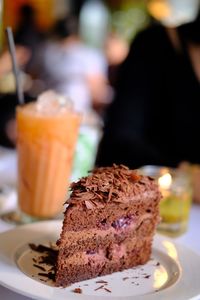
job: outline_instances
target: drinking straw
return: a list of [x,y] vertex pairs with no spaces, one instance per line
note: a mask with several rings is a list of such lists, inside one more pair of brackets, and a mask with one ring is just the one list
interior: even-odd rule
[[6,30],[8,41],[9,49],[12,61],[12,67],[14,74],[15,78],[16,86],[17,95],[19,103],[22,105],[24,104],[24,96],[22,87],[19,76],[19,69],[17,64],[16,55],[15,45],[14,41],[13,34],[11,27],[7,27]]

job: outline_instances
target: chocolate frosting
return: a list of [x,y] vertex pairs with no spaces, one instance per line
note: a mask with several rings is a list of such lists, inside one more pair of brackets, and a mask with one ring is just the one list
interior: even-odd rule
[[84,205],[85,208],[89,209],[102,208],[109,202],[117,202],[122,203],[128,201],[132,198],[137,197],[137,195],[146,192],[150,192],[154,191],[159,198],[159,193],[158,186],[152,178],[145,176],[139,175],[136,170],[131,170],[127,167],[123,165],[115,165],[115,164],[111,167],[102,167],[94,169],[89,175],[89,176],[81,178],[80,180],[71,184],[70,188],[72,192],[69,199],[65,203],[72,205]]

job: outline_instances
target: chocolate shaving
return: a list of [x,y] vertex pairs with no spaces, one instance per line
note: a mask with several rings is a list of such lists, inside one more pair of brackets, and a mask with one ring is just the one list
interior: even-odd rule
[[55,262],[57,258],[57,255],[52,254],[54,255],[51,254],[53,253],[49,253],[45,256],[41,256],[40,259],[39,263],[41,263],[46,264],[51,266],[55,265]]
[[47,270],[43,267],[39,265],[35,264],[33,264],[33,266],[43,271],[45,271]]
[[[32,243],[30,243],[29,246],[32,250],[37,252],[40,253],[44,253],[44,255],[40,256],[38,260],[37,262],[34,257],[33,259],[34,263],[33,266],[41,270],[46,273],[38,273],[39,276],[42,276],[52,280],[55,281],[56,264],[58,252],[53,246],[49,247],[42,245],[38,245],[38,246]],[[51,266],[52,268],[48,271],[42,266],[39,264],[45,264]]]
[[108,282],[103,280],[100,280],[95,282],[98,284],[108,284]]
[[143,277],[147,279],[150,278],[151,276],[152,275],[147,275]]
[[104,288],[104,285],[102,285],[100,286],[93,291],[96,291]]
[[101,200],[105,199],[104,198],[103,196],[95,191],[94,190],[94,195]]
[[49,273],[38,273],[39,276],[42,276],[52,280],[55,281],[55,274],[51,272],[47,272]]
[[108,198],[108,203],[111,199],[113,190],[113,186],[112,185],[109,191]]
[[104,208],[105,204],[97,200],[96,202],[94,198],[92,201],[92,202],[95,206],[96,207],[100,208]]
[[111,289],[110,291],[109,289],[104,287],[104,290],[110,293],[111,293]]
[[59,252],[51,247],[49,247],[39,244],[38,246],[32,243],[29,243],[29,247],[34,251],[42,253],[48,252],[49,253],[53,253],[54,255],[55,251]]
[[90,201],[89,200],[85,200],[85,204],[87,209],[93,209],[94,207],[93,203]]

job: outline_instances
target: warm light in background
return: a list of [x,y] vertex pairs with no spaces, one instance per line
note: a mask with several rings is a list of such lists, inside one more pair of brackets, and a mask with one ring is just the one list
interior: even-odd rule
[[172,181],[172,176],[168,173],[167,173],[163,175],[158,179],[159,186],[163,189],[169,189],[171,185]]
[[150,0],[148,4],[148,8],[153,17],[154,17],[159,20],[168,17],[170,15],[171,11],[169,4],[166,1],[162,0]]
[[3,0],[0,0],[0,52],[2,48],[2,42],[3,28]]
[[42,29],[46,29],[53,24],[54,18],[53,12],[54,10],[55,1],[53,0],[36,0],[38,1],[30,0],[16,0],[12,1],[4,1],[4,28],[7,26],[11,26],[14,31],[19,20],[19,10],[22,5],[26,4],[30,4],[36,11],[36,17],[38,26]]
[[199,0],[148,0],[147,3],[148,8],[151,15],[156,19],[162,22],[165,26],[174,27],[179,26],[182,24],[193,21],[196,17],[198,13],[200,3]]

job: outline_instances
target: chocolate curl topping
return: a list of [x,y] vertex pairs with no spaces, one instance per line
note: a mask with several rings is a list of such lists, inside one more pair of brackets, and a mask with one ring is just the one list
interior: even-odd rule
[[154,185],[155,183],[149,180],[147,177],[141,176],[135,170],[131,170],[127,167],[123,165],[115,165],[115,164],[111,167],[105,167],[97,168],[90,172],[89,176],[81,178],[79,181],[72,183],[70,187],[72,192],[70,197],[66,203],[73,205],[78,205],[82,204],[88,209],[92,209],[104,207],[106,203],[111,201],[118,202],[122,202],[121,197],[123,195],[127,196],[132,195],[142,188],[146,190],[146,185]]

